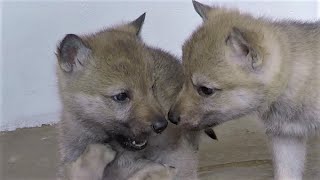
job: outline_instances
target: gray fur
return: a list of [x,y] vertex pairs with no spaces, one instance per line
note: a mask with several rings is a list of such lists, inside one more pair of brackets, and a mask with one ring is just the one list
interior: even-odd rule
[[[175,99],[182,86],[183,80],[182,66],[175,57],[161,50],[146,46],[139,37],[144,14],[136,20],[130,23],[107,29],[94,34],[80,37],[75,35],[66,37],[59,46],[57,56],[60,63],[65,61],[65,57],[85,57],[85,63],[81,63],[82,68],[78,69],[74,63],[70,63],[70,71],[60,66],[57,70],[60,94],[63,107],[61,119],[59,126],[59,139],[61,155],[60,177],[67,178],[68,174],[77,174],[77,165],[84,167],[95,163],[88,160],[85,150],[90,144],[107,144],[117,153],[112,162],[103,161],[98,164],[107,163],[102,179],[122,180],[131,178],[136,179],[156,174],[164,174],[164,179],[170,179],[173,175],[173,179],[196,179],[198,140],[199,136],[198,132],[188,132],[180,128],[170,125],[160,135],[153,132],[152,125],[155,120],[164,119],[172,103]],[[145,148],[139,151],[128,150],[133,143],[147,140],[148,144]],[[127,91],[130,99],[120,103],[114,100],[114,95]],[[70,53],[70,51],[63,51],[65,45],[77,48],[76,53]],[[82,56],[80,49],[89,49],[89,56]],[[103,172],[88,172],[98,177]],[[125,141],[119,140],[119,136],[127,138]],[[83,164],[79,163],[79,159],[86,159]],[[70,169],[76,172],[65,172]],[[153,173],[157,170],[161,173]]]
[[[171,110],[171,114],[175,113],[173,117],[180,117],[180,124],[188,128],[203,129],[209,126],[213,126],[253,113],[257,113],[266,126],[266,131],[271,141],[273,152],[275,179],[280,180],[302,180],[306,150],[306,142],[308,137],[319,133],[320,123],[320,22],[274,21],[263,18],[256,18],[248,14],[225,8],[213,7],[204,14],[207,18],[204,22],[192,35],[183,46],[183,63],[186,75],[191,80],[185,82],[179,95]],[[197,92],[197,88],[202,86],[216,90],[214,94],[204,97]]]
[[[199,132],[186,131],[181,127],[176,127],[170,123],[166,130],[160,135],[154,135],[149,138],[149,144],[145,149],[138,152],[132,152],[121,149],[121,151],[117,150],[119,154],[112,163],[108,164],[104,173],[104,180],[116,178],[120,180],[121,178],[125,179],[131,175],[143,170],[149,166],[155,166],[154,162],[166,165],[168,167],[174,167],[175,175],[173,179],[178,180],[188,179],[193,180],[197,179],[198,150],[199,136]],[[155,83],[154,90],[156,97],[162,108],[166,112],[168,112],[171,105],[175,99],[182,86],[183,78],[182,66],[176,58],[160,49],[148,48],[152,55],[154,62],[154,71]]]

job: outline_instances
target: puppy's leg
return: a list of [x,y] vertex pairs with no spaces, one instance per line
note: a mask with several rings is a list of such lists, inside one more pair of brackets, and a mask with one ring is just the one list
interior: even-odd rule
[[273,156],[275,179],[278,180],[302,180],[303,175],[305,158],[306,154],[306,140],[305,138],[293,137],[285,136],[287,137],[279,136],[273,136],[271,137],[272,141]]
[[74,162],[70,163],[66,165],[66,175],[68,180],[101,180],[102,178],[104,167],[114,159],[116,153],[112,150],[109,146],[100,144],[92,144],[87,146],[87,148],[83,154]]
[[176,172],[176,170],[175,168],[163,165],[162,164],[150,163],[151,164],[147,164],[145,168],[142,169],[136,173],[131,177],[127,180],[173,180],[175,176]]
[[117,154],[113,162],[109,164],[105,167],[103,176],[103,180],[159,180],[157,179],[170,180],[174,178],[175,172],[174,174],[175,169],[143,158],[140,153],[128,151],[124,151]]

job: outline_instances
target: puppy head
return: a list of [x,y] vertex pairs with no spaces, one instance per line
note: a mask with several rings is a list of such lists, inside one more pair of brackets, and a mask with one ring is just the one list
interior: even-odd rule
[[154,82],[152,68],[153,70],[153,64],[145,46],[138,37],[145,16],[144,14],[130,23],[107,29],[91,35],[83,36],[79,36],[70,34],[65,37],[60,44],[57,51],[59,66],[58,71],[59,85],[63,103],[65,109],[72,111],[87,128],[103,128],[108,135],[116,140],[127,149],[138,150],[144,148],[147,142],[148,136],[152,130],[159,133],[165,129],[167,125],[163,112],[155,99],[152,91],[152,87]]
[[266,103],[273,101],[277,94],[279,89],[284,86],[281,82],[284,78],[281,74],[282,69],[279,50],[279,44],[273,42],[275,38],[269,30],[261,28],[265,26],[250,16],[245,14],[241,14],[237,11],[214,7],[214,8],[204,5],[195,3],[195,7],[197,11],[204,20],[202,26],[197,29],[183,47],[183,65],[186,77],[183,87],[175,103],[171,108],[169,115],[169,120],[174,123],[179,123],[189,128],[198,129],[204,129],[247,114],[267,105]]

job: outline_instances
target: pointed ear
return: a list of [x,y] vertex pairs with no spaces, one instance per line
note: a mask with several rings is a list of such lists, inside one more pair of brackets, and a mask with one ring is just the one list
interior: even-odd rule
[[230,49],[233,57],[237,60],[239,60],[241,64],[244,63],[245,65],[249,65],[251,69],[255,70],[262,66],[262,59],[259,55],[257,50],[254,46],[255,43],[249,41],[253,39],[249,39],[247,33],[235,27],[233,27],[230,33],[225,40],[227,45]]
[[72,34],[67,34],[61,42],[57,50],[58,63],[59,63],[61,69],[65,72],[66,72],[70,73],[74,71],[81,70],[85,64],[91,54],[91,50],[88,45],[85,44],[81,38],[76,35]]
[[192,2],[195,10],[201,17],[204,21],[208,19],[208,13],[211,9],[211,7],[207,5],[205,5],[194,0]]
[[145,18],[146,13],[143,13],[143,14],[133,21],[126,24],[119,25],[116,29],[133,34],[137,36],[140,36],[140,34]]
[[138,36],[139,36],[143,25],[145,19],[146,13],[143,13],[143,14],[136,19],[137,20],[132,21],[129,25],[133,27],[134,27],[135,34]]

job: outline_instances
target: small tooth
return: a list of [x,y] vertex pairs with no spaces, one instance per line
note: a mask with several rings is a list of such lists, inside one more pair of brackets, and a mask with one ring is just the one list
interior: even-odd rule
[[138,145],[141,146],[145,145],[147,141],[145,141],[141,143]]

